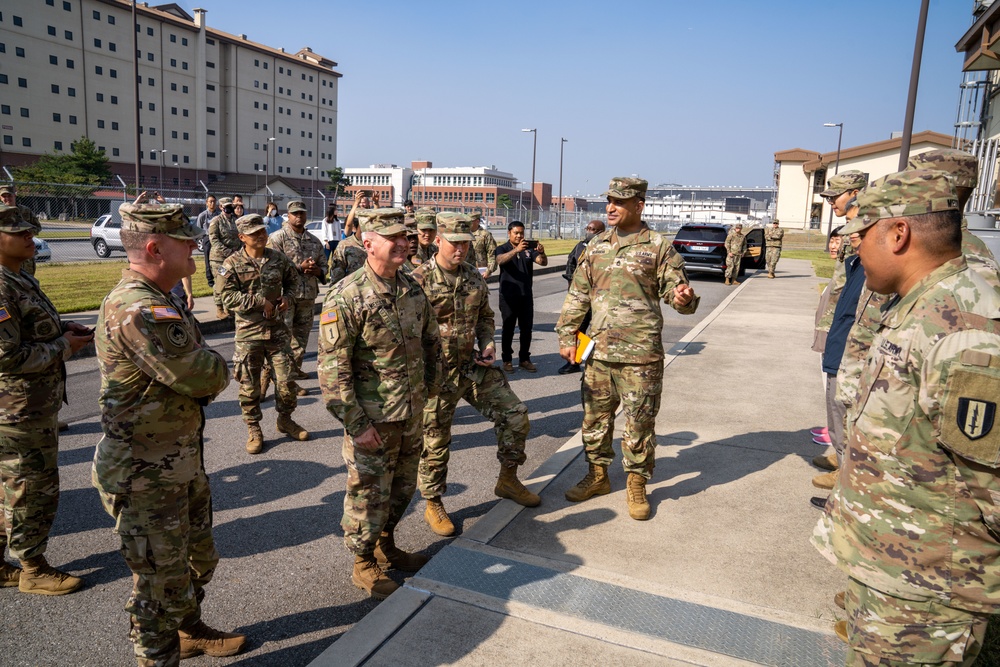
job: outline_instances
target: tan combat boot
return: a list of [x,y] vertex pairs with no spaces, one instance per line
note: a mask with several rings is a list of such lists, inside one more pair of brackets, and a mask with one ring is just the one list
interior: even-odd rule
[[591,463],[587,475],[575,486],[565,492],[565,498],[572,502],[580,502],[589,498],[595,495],[605,495],[611,492],[610,480],[607,475],[607,467]]
[[424,516],[425,520],[433,532],[441,536],[450,536],[454,534],[455,528],[453,523],[448,516],[441,500],[440,496],[428,499]]
[[222,305],[217,305],[217,319],[222,320],[228,318],[228,314]]
[[846,643],[849,643],[849,638],[847,628],[847,620],[842,620],[835,623],[834,629],[836,636]]
[[237,633],[229,633],[216,630],[206,625],[203,621],[199,621],[188,628],[178,630],[180,642],[180,659],[186,659],[203,654],[215,657],[225,657],[235,655],[241,651],[246,641],[245,635]]
[[540,496],[529,491],[516,476],[517,465],[503,463],[494,492],[499,497],[509,499],[520,505],[527,507],[537,507],[541,501]]
[[400,587],[386,575],[377,562],[374,554],[366,554],[364,555],[356,555],[352,578],[354,585],[368,592],[373,599],[383,600]]
[[628,473],[626,495],[630,517],[636,520],[643,521],[648,519],[650,515],[650,506],[646,498],[646,479],[640,475],[635,473]]
[[5,587],[15,587],[19,585],[19,581],[21,569],[14,566],[0,559],[0,588]]
[[838,476],[838,471],[832,471],[817,476],[812,479],[812,483],[815,487],[828,490],[832,490]]
[[835,605],[841,609],[846,610],[846,591],[841,591],[834,595],[834,599]]
[[829,471],[838,471],[839,465],[835,454],[831,453],[832,454],[824,454],[815,456],[812,461],[813,465],[821,469]]
[[261,429],[258,423],[248,424],[248,438],[246,444],[246,449],[247,453],[254,455],[262,452],[264,441]]
[[731,281],[728,279],[726,279],[724,284],[727,285],[731,285]]
[[416,572],[431,559],[423,554],[406,552],[395,546],[393,531],[383,531],[379,537],[373,554],[379,567],[385,569],[394,568],[406,572]]
[[775,278],[775,274],[773,273],[769,273],[768,276],[768,278],[772,279]]
[[309,439],[309,433],[292,419],[290,415],[281,414],[278,418],[276,423],[276,427],[279,432],[283,433],[296,440],[305,441]]
[[60,571],[50,566],[42,555],[31,559],[21,561],[22,569],[20,573],[18,587],[21,592],[35,594],[54,596],[72,593],[80,589],[83,585],[82,579]]

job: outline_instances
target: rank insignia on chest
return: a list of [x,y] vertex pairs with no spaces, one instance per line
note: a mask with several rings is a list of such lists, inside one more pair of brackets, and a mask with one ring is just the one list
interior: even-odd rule
[[958,399],[957,424],[961,432],[971,440],[976,440],[989,434],[993,427],[997,403],[989,401],[964,397]]
[[151,312],[154,320],[158,321],[169,320],[182,320],[181,316],[175,308],[168,306],[151,306]]
[[0,322],[6,321],[11,318],[11,316],[7,308],[3,307],[5,308],[0,308]]
[[321,324],[329,324],[334,323],[338,321],[338,312],[335,308],[321,313]]

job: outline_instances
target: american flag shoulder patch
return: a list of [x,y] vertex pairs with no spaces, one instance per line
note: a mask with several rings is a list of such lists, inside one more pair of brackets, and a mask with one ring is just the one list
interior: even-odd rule
[[335,309],[330,309],[321,313],[321,324],[329,324],[334,323],[338,321],[338,311]]
[[171,320],[181,320],[182,318],[179,312],[175,308],[168,306],[151,306],[151,312],[154,320],[158,321]]

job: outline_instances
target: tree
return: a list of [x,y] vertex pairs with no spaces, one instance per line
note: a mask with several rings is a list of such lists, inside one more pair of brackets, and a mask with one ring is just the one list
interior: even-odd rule
[[344,175],[344,169],[341,167],[336,167],[329,171],[330,179],[330,184],[326,186],[326,189],[334,194],[335,198],[344,197],[347,193],[347,189],[351,184],[350,180]]
[[505,192],[497,197],[497,207],[500,208],[509,209],[513,208],[513,203],[509,196]]
[[71,152],[61,154],[45,153],[33,164],[15,169],[15,180],[39,183],[53,183],[96,186],[110,179],[112,174],[108,158],[103,150],[99,150],[93,141],[85,137],[82,137],[71,144]]

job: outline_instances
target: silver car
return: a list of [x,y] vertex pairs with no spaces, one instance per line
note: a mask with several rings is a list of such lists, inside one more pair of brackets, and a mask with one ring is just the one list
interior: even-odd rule
[[116,212],[103,215],[96,219],[90,231],[90,240],[97,255],[102,258],[108,258],[114,250],[125,252],[120,238],[121,224],[120,215]]
[[37,237],[33,237],[35,248],[35,253],[34,260],[39,263],[43,262],[47,262],[51,260],[52,254],[51,249],[47,242]]

